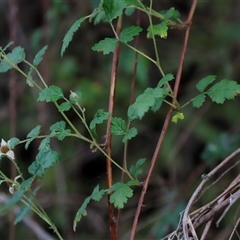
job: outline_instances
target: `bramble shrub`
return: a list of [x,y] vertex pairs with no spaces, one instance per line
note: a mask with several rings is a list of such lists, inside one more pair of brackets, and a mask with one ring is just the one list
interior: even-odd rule
[[[70,90],[68,95],[64,94],[59,82],[59,86],[47,85],[38,68],[49,46],[44,46],[36,55],[31,63],[27,60],[24,49],[19,45],[10,50],[12,43],[0,48],[0,72],[16,71],[26,78],[26,84],[30,87],[36,88],[39,92],[37,102],[53,103],[61,116],[58,122],[51,124],[48,135],[41,135],[41,126],[38,125],[29,132],[24,140],[14,137],[6,141],[2,139],[0,149],[1,162],[8,160],[12,162],[17,171],[17,176],[12,180],[0,168],[0,184],[7,183],[12,197],[1,209],[2,214],[21,202],[23,206],[15,218],[15,224],[23,220],[27,213],[31,210],[44,220],[55,233],[59,239],[63,239],[60,232],[48,215],[46,210],[42,206],[37,197],[39,186],[35,185],[36,180],[43,179],[48,169],[59,163],[61,154],[52,149],[51,139],[65,142],[69,138],[76,138],[86,142],[91,150],[100,152],[106,158],[107,168],[107,188],[102,188],[98,185],[92,190],[92,194],[79,204],[73,223],[73,230],[76,231],[79,221],[87,215],[88,205],[91,201],[101,201],[104,196],[108,196],[109,207],[110,231],[111,239],[117,239],[117,230],[119,223],[120,211],[134,194],[134,187],[142,188],[131,233],[130,239],[134,239],[137,227],[138,220],[151,175],[167,129],[170,122],[177,124],[181,121],[188,121],[185,117],[185,108],[190,106],[198,111],[207,100],[217,104],[222,104],[226,101],[234,99],[240,92],[240,84],[230,79],[222,79],[214,75],[209,75],[197,81],[195,92],[195,96],[184,103],[178,101],[178,92],[190,26],[197,1],[193,1],[187,21],[182,22],[180,12],[173,8],[157,12],[152,7],[154,1],[150,0],[149,6],[138,0],[102,0],[92,13],[75,21],[69,29],[63,40],[60,54],[62,58],[78,29],[87,21],[93,22],[97,26],[103,23],[107,23],[112,31],[114,37],[107,37],[94,44],[92,50],[104,55],[113,54],[113,59],[109,105],[108,111],[103,110],[106,106],[97,110],[91,121],[88,121],[85,114],[89,111],[83,107],[81,99],[85,93],[78,89]],[[123,44],[138,55],[135,56],[144,58],[156,67],[161,77],[155,87],[148,87],[131,102],[124,116],[116,116],[113,112],[116,107],[114,99],[116,85],[117,61],[119,57],[119,48]],[[129,141],[138,137],[138,124],[148,112],[159,113],[163,105],[168,106],[168,111],[164,125],[146,176],[143,182],[140,177],[147,160],[143,157],[135,160],[133,165],[129,164],[127,150]],[[176,28],[186,32],[177,75],[165,72],[160,61],[158,39],[167,39],[170,28]],[[23,170],[18,166],[14,152],[15,146],[23,144],[26,150],[35,139],[39,140],[38,152],[34,161],[29,165],[27,170],[30,177],[26,177]],[[183,215],[180,226],[168,239],[194,239],[187,236],[193,231],[190,224],[190,220]],[[123,19],[131,16],[136,11],[141,12],[147,16],[149,23],[147,29],[136,25],[122,26]],[[111,155],[111,136],[121,136],[124,152],[123,163],[119,164]],[[139,36],[149,38],[153,45],[155,58],[135,47],[134,42]],[[78,127],[73,124],[68,115],[70,110],[74,112],[87,132],[81,132]],[[98,134],[98,127],[106,123],[106,134],[104,144]],[[122,180],[116,181],[112,174],[112,166],[116,167],[122,174]],[[237,186],[234,190],[230,189],[232,195],[237,192]],[[35,81],[33,75],[37,75],[40,81]],[[201,219],[199,214],[199,219],[191,224],[196,224]],[[204,214],[202,208],[197,213]],[[189,214],[189,218],[195,214]],[[133,95],[134,87],[131,93]]]

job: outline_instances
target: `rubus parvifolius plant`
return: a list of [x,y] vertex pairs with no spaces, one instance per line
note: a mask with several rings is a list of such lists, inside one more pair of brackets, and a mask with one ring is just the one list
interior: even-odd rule
[[[11,69],[15,70],[25,77],[28,85],[39,90],[38,102],[52,102],[56,107],[62,116],[61,120],[51,125],[48,135],[41,135],[41,126],[37,126],[28,133],[25,140],[21,140],[15,137],[7,141],[2,139],[0,150],[1,161],[6,161],[5,156],[14,164],[18,174],[12,181],[0,168],[0,184],[7,183],[9,187],[9,191],[13,196],[0,212],[5,212],[11,207],[21,201],[25,206],[16,217],[15,224],[22,220],[30,209],[42,218],[55,232],[59,239],[64,239],[41,205],[36,196],[38,189],[33,187],[34,180],[43,178],[47,169],[58,163],[60,159],[59,153],[51,149],[50,141],[52,137],[63,142],[67,137],[74,137],[87,142],[93,151],[99,151],[105,156],[108,169],[108,188],[102,190],[98,185],[93,189],[92,193],[80,206],[73,221],[73,229],[76,230],[78,222],[87,214],[87,206],[91,200],[99,201],[107,194],[109,205],[110,230],[112,239],[117,239],[117,226],[119,222],[114,209],[123,209],[124,205],[133,195],[133,186],[142,186],[142,193],[140,197],[131,233],[130,239],[134,240],[138,219],[150,178],[167,128],[170,121],[176,123],[184,118],[184,108],[190,104],[195,108],[200,108],[208,97],[213,103],[222,104],[227,100],[233,99],[240,91],[240,86],[237,82],[227,79],[216,81],[216,76],[209,75],[199,80],[196,86],[196,96],[185,103],[178,102],[177,97],[190,26],[197,1],[193,1],[190,13],[186,22],[181,21],[180,14],[176,9],[172,8],[158,12],[152,8],[153,1],[150,0],[150,5],[146,6],[139,0],[102,0],[97,8],[89,15],[78,19],[70,28],[64,38],[61,50],[62,58],[72,39],[74,34],[87,19],[97,25],[107,21],[115,37],[102,39],[92,47],[92,50],[105,54],[113,54],[113,72],[117,73],[117,66],[114,62],[119,56],[119,46],[124,45],[155,65],[162,77],[156,86],[147,88],[129,106],[125,116],[113,116],[114,107],[114,93],[116,77],[111,77],[110,101],[108,111],[98,109],[90,122],[87,122],[85,114],[87,111],[81,103],[81,97],[83,93],[80,88],[75,91],[69,91],[69,96],[65,96],[60,86],[47,85],[37,68],[43,58],[48,46],[44,46],[35,56],[32,63],[26,60],[24,48],[17,46],[12,51],[8,51],[12,43],[0,48],[0,72],[5,73]],[[147,176],[144,182],[139,182],[139,176],[142,172],[143,166],[146,160],[145,158],[138,159],[133,166],[128,166],[127,147],[130,140],[138,136],[138,131],[134,124],[139,121],[151,110],[157,114],[163,104],[167,104],[169,109]],[[183,29],[186,33],[176,79],[172,73],[165,73],[160,61],[157,39],[162,38],[167,39],[169,28],[176,28]],[[40,139],[39,152],[28,168],[28,173],[32,176],[26,179],[22,171],[15,160],[14,147],[20,144],[25,144],[25,150],[36,139]],[[139,11],[145,14],[149,20],[149,26],[146,30],[139,26],[133,25],[122,28],[122,20],[135,12]],[[122,165],[118,164],[111,156],[111,138],[114,135],[122,136],[122,142],[124,146],[124,156]],[[132,44],[132,40],[140,35],[152,39],[155,54],[154,58],[141,51]],[[83,135],[69,119],[68,112],[71,108],[88,131],[88,136]],[[106,140],[104,144],[100,143],[97,132],[97,126],[103,123],[107,120]],[[118,182],[113,183],[111,165],[114,164],[125,177]],[[30,71],[25,72],[20,68],[19,63],[27,65]],[[34,71],[41,83],[36,82],[32,77]],[[173,88],[170,81],[176,81]],[[153,19],[159,22],[153,25]],[[144,36],[143,29],[148,33]],[[117,20],[116,27],[113,21]]]

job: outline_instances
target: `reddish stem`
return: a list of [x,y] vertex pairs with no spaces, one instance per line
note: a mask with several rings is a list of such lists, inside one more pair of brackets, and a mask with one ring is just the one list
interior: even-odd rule
[[[160,134],[159,139],[157,144],[152,158],[150,167],[146,178],[144,182],[141,194],[139,200],[136,212],[134,219],[130,236],[130,240],[134,240],[135,238],[138,222],[138,221],[146,192],[149,184],[150,178],[152,174],[154,167],[158,157],[159,152],[161,147],[168,127],[170,122],[172,113],[174,109],[170,107],[166,117],[165,120],[163,127]],[[180,58],[179,65],[176,77],[176,79],[174,87],[174,93],[175,99],[177,98],[182,72],[185,55],[186,51],[189,34],[190,27],[194,11],[195,11],[197,0],[193,0],[193,1],[188,17],[183,46]]]

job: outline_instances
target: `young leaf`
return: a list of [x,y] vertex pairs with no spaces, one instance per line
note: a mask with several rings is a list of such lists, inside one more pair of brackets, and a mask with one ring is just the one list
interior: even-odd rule
[[123,29],[119,36],[119,40],[124,43],[126,43],[133,40],[134,39],[133,37],[139,34],[143,29],[141,27],[137,26],[130,26],[128,27]]
[[149,109],[149,108],[154,106],[156,99],[161,98],[163,98],[167,95],[165,95],[165,90],[157,87],[158,88],[147,88],[144,92],[144,93],[138,96],[136,100],[128,109],[128,116],[130,121],[131,121],[138,118],[141,120],[144,115]]
[[38,97],[37,101],[41,102],[45,101],[47,102],[56,101],[63,98],[64,96],[61,88],[60,88],[56,86],[52,85],[47,88],[45,88],[39,93],[39,97]]
[[126,123],[125,122],[122,118],[114,117],[111,122],[110,129],[110,130],[113,135],[125,135],[127,131],[126,127]]
[[117,45],[118,41],[116,39],[112,38],[105,38],[105,39],[100,41],[93,46],[92,49],[92,50],[100,52],[103,52],[104,55],[109,54],[109,53],[114,51]]
[[208,85],[215,81],[216,77],[217,76],[212,75],[208,75],[208,76],[202,79],[197,83],[196,88],[201,92],[203,92]]
[[177,112],[172,118],[172,122],[177,123],[178,121],[179,120],[183,120],[184,118],[184,114],[180,112]]
[[226,100],[234,99],[235,95],[240,92],[240,84],[237,83],[237,82],[230,80],[224,79],[214,85],[207,91],[207,95],[212,99],[212,101],[217,103],[220,104],[224,103],[225,100],[228,99]]
[[126,142],[126,141],[131,139],[136,136],[138,132],[136,128],[134,127],[130,129],[129,129],[127,133],[125,135],[122,141],[123,143]]
[[147,158],[143,158],[139,159],[136,163],[136,164],[131,166],[129,171],[130,171],[131,174],[137,178],[137,176],[141,174],[142,172],[142,165],[145,163],[146,159]]
[[132,197],[133,193],[133,190],[126,184],[122,182],[119,182],[115,184],[108,190],[108,193],[111,193],[109,201],[114,204],[115,207],[120,209],[123,208],[125,203],[127,202],[128,198]]
[[165,20],[163,21],[159,24],[153,25],[148,27],[147,32],[148,30],[147,37],[152,39],[153,35],[157,35],[161,37],[162,38],[166,38],[168,33],[168,20]]
[[59,162],[59,155],[57,152],[49,150],[50,151],[40,151],[37,156],[35,161],[28,167],[28,172],[33,175],[37,175],[40,179],[41,178],[44,176],[45,172],[46,169],[52,166],[56,163]]
[[158,87],[162,87],[163,86],[170,81],[174,79],[174,76],[172,74],[168,74],[164,76],[159,82],[157,86]]
[[85,19],[85,17],[83,17],[81,18],[74,22],[74,23],[68,31],[64,37],[62,46],[61,51],[61,55],[62,57],[64,53],[70,42],[72,41],[73,35],[79,28],[84,21]]
[[193,103],[193,107],[198,108],[200,108],[203,104],[205,101],[206,95],[201,93],[202,94],[197,95],[193,100],[192,105]]
[[87,206],[89,203],[91,199],[91,196],[87,197],[84,201],[82,205],[78,210],[75,216],[73,224],[73,230],[76,231],[76,227],[78,222],[80,221],[82,217],[87,215],[87,211],[86,210]]
[[66,122],[62,121],[58,121],[60,122],[57,122],[50,127],[51,133],[50,135],[52,136],[56,136],[58,140],[62,141],[71,131],[70,129],[65,129],[66,127]]
[[38,52],[34,58],[33,63],[34,67],[35,66],[39,65],[43,58],[43,56],[45,53],[48,47],[47,45],[45,46]]
[[61,112],[68,111],[71,107],[72,106],[70,102],[64,102],[59,105],[59,109],[57,109]]
[[39,124],[38,126],[37,126],[29,132],[27,136],[28,140],[25,145],[25,149],[27,150],[29,146],[30,143],[39,135],[41,127]]

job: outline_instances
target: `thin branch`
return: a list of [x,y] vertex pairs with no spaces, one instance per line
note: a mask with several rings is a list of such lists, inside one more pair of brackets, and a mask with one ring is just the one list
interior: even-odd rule
[[[152,174],[154,167],[158,157],[159,152],[161,147],[168,127],[170,122],[173,110],[174,110],[173,107],[170,107],[166,117],[165,120],[163,127],[160,134],[159,139],[157,144],[152,158],[150,167],[146,178],[144,182],[141,194],[139,200],[136,212],[134,219],[130,236],[130,240],[134,240],[135,238],[136,231],[137,229],[138,221],[146,192],[149,184],[150,178]],[[178,69],[174,88],[174,93],[175,99],[176,99],[178,92],[179,87],[182,73],[183,65],[184,60],[186,51],[189,34],[190,27],[190,23],[191,23],[194,11],[195,11],[197,0],[193,0],[193,1],[187,21],[188,23],[185,34],[184,42],[182,50]]]
[[[109,105],[108,110],[111,114],[109,118],[108,119],[107,123],[106,142],[105,142],[107,154],[110,158],[112,154],[111,143],[111,139],[110,126],[112,118],[113,110],[114,112],[115,95],[117,76],[118,65],[120,50],[120,44],[118,44],[113,54],[112,66],[111,77],[110,88],[109,101]],[[110,194],[108,194],[109,215],[111,240],[116,240],[117,238],[117,232],[116,219],[114,211],[114,206],[110,201]],[[112,185],[113,178],[112,175],[112,164],[111,160],[108,158],[106,159],[107,171],[107,185],[109,189]],[[120,32],[122,24],[122,16],[119,16],[117,24],[117,27],[116,32],[118,36]]]
[[202,190],[205,185],[209,180],[212,177],[224,166],[231,160],[240,153],[240,149],[239,147],[236,151],[231,154],[215,168],[208,174],[203,176],[203,180],[202,181],[197,188],[191,197],[185,209],[183,216],[183,221],[182,219],[183,227],[184,238],[187,239],[188,239],[188,231],[187,222],[189,211],[191,207],[197,198],[201,193]]

